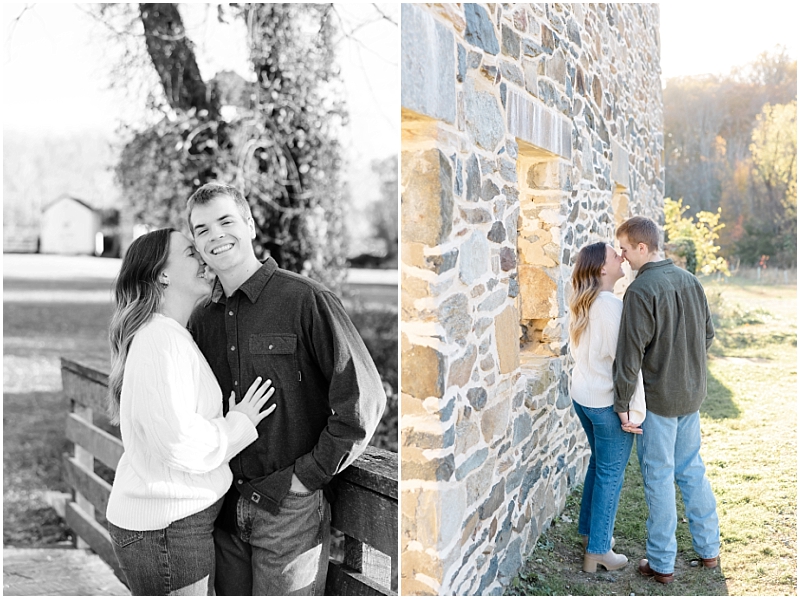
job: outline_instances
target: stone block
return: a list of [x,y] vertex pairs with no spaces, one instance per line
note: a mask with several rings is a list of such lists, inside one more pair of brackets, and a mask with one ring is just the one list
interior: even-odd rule
[[442,397],[444,390],[444,380],[445,358],[441,353],[430,347],[419,345],[410,344],[408,348],[402,351],[402,369],[403,391],[415,397],[422,399],[429,397]]
[[489,451],[488,448],[484,447],[475,452],[464,461],[455,471],[455,477],[457,481],[461,481],[465,479],[468,474],[481,467],[486,462]]
[[532,100],[513,90],[509,90],[507,105],[507,120],[509,134],[541,151],[572,161],[572,153],[571,134],[572,128],[570,121],[563,115],[547,107],[540,102]]
[[499,99],[490,91],[481,90],[474,79],[468,76],[467,81],[463,84],[464,95],[465,125],[471,139],[483,149],[493,152],[502,141],[505,134],[505,126],[499,104]]
[[481,302],[478,306],[478,312],[490,312],[501,306],[506,301],[507,295],[506,291],[503,289],[499,289],[491,294],[490,296]]
[[499,370],[501,374],[505,374],[515,371],[519,366],[519,351],[520,335],[519,318],[516,308],[511,304],[500,314],[495,319],[495,338],[497,346],[497,352],[499,360]]
[[462,455],[471,448],[475,446],[480,440],[480,433],[477,424],[467,419],[462,419],[456,425],[456,441],[454,450],[456,455]]
[[488,395],[485,389],[481,387],[476,387],[471,389],[467,393],[467,398],[472,408],[479,411],[486,405]]
[[[469,345],[461,357],[452,362],[449,371],[447,381],[447,387],[454,385],[462,387],[468,383],[478,355],[477,348],[473,345]],[[404,377],[407,368],[403,367]],[[410,371],[408,376],[412,376],[411,371]]]
[[459,277],[466,285],[470,285],[489,272],[489,262],[490,250],[488,242],[484,234],[478,231],[474,231],[470,237],[464,242],[460,249],[459,272]]
[[455,45],[453,35],[445,26],[438,22],[427,12],[412,4],[403,4],[401,10],[401,106],[426,116],[454,124],[456,115],[455,84],[456,68],[454,52]]
[[504,435],[507,433],[510,409],[509,402],[502,400],[491,407],[484,410],[481,416],[481,430],[485,443],[491,443],[496,437]]
[[404,446],[401,464],[402,480],[409,480],[444,481],[450,480],[455,469],[455,463],[454,456],[450,454],[443,457],[431,458],[426,457],[423,452],[427,448],[422,448],[415,446]]
[[467,3],[463,5],[464,7],[464,13],[466,21],[465,34],[465,40],[472,45],[480,48],[489,54],[493,55],[497,55],[500,50],[494,26],[485,8],[475,3]]
[[518,268],[519,276],[522,316],[522,320],[535,319],[554,318],[558,316],[558,301],[557,296],[558,290],[557,283],[540,268],[521,263]]
[[469,300],[463,293],[459,293],[448,298],[439,306],[438,313],[438,322],[444,327],[446,335],[447,342],[464,342],[467,336],[472,329],[473,323],[469,308]]
[[449,236],[452,229],[453,207],[452,178],[452,167],[446,156],[436,148],[423,151],[412,151],[402,152],[402,178],[403,191],[401,200],[403,243],[413,242],[434,246],[444,242]]

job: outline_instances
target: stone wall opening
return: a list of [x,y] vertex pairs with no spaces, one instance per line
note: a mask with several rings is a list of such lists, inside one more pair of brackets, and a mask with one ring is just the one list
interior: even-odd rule
[[557,155],[519,140],[517,170],[519,185],[520,215],[518,225],[518,245],[520,292],[520,317],[521,333],[520,342],[521,362],[534,362],[541,358],[556,357],[560,355],[563,344],[559,319],[564,316],[559,295],[562,259],[561,246],[562,207],[568,198],[570,185],[569,180],[572,164]]

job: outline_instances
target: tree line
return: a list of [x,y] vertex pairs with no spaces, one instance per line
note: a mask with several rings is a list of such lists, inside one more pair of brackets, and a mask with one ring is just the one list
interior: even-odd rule
[[796,267],[797,239],[797,126],[797,60],[790,58],[784,48],[776,47],[773,51],[760,54],[756,60],[727,74],[673,78],[668,80],[664,92],[665,168],[665,197],[683,201],[681,209],[689,208],[689,216],[702,212],[719,213],[723,227],[718,230],[721,253],[725,258],[750,265],[766,264],[784,267]]

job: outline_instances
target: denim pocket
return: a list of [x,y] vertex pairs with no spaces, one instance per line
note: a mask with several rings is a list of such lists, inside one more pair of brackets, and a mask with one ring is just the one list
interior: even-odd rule
[[144,538],[144,532],[140,531],[134,531],[121,528],[114,525],[109,522],[108,527],[109,535],[114,543],[121,548],[123,548],[141,540]]

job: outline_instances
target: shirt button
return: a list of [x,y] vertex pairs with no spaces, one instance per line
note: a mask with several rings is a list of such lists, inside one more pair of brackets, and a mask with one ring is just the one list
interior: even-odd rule
[[236,386],[238,386],[238,381],[235,381],[234,384]]
[[233,311],[229,311],[229,316],[233,316],[234,314],[234,312]]
[[231,346],[231,351],[235,351],[235,346]]
[[242,479],[238,479],[237,482],[237,484],[243,484],[243,480]]
[[272,350],[274,347],[274,345],[270,344],[268,348],[268,349]]

